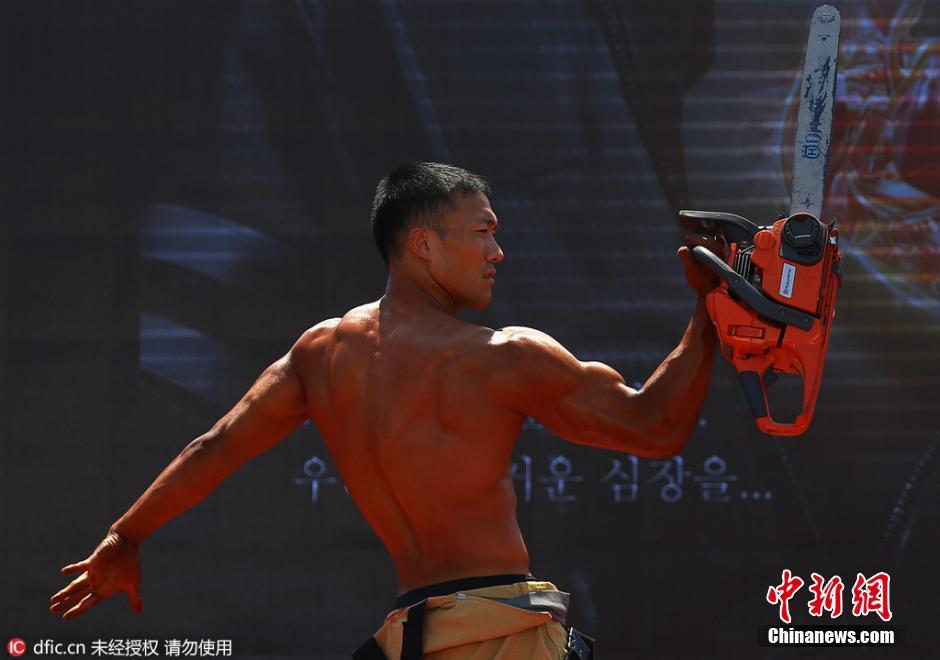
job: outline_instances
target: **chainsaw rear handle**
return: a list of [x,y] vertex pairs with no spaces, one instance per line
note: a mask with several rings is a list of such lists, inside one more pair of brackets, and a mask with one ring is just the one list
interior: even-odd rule
[[765,386],[763,380],[763,375],[755,371],[740,371],[738,374],[746,399],[752,414],[755,419],[761,419],[769,416]]
[[778,304],[765,297],[749,282],[732,269],[714,253],[701,246],[696,246],[691,250],[695,259],[726,283],[729,289],[738,296],[755,312],[768,319],[807,331],[812,327],[813,319],[811,315]]
[[762,432],[778,436],[795,436],[803,434],[809,427],[812,420],[813,402],[807,402],[805,392],[806,384],[802,375],[804,392],[803,397],[803,409],[793,422],[789,423],[776,422],[771,416],[766,389],[773,382],[768,382],[768,376],[775,375],[770,369],[762,374],[756,371],[739,371],[738,375],[743,391],[756,425]]

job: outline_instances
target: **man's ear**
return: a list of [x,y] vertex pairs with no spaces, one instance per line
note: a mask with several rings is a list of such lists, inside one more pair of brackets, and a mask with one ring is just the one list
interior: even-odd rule
[[423,261],[430,261],[431,257],[431,249],[432,241],[431,230],[425,227],[417,226],[410,229],[407,234],[404,241],[404,247],[407,251]]

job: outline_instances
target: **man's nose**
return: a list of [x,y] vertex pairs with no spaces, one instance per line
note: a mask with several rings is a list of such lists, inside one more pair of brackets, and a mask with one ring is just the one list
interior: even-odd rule
[[496,249],[491,249],[490,253],[487,258],[488,263],[498,263],[502,261],[504,257],[504,254],[498,243],[494,239],[492,247]]

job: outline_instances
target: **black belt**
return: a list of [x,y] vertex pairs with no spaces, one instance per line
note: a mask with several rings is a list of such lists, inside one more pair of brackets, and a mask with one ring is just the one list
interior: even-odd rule
[[536,580],[533,576],[520,574],[503,574],[497,575],[464,578],[434,584],[408,591],[397,598],[395,604],[395,609],[399,609],[412,606],[431,597],[442,596],[472,590]]

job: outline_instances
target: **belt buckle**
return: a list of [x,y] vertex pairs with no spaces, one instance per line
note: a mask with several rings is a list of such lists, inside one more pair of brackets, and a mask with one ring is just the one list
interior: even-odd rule
[[593,656],[594,642],[596,641],[571,627],[568,632],[567,648],[568,654],[565,660],[590,660]]

